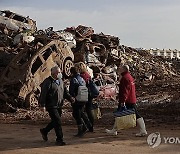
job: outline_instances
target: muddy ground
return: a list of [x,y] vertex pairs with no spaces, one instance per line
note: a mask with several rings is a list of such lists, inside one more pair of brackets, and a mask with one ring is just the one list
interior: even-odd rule
[[[0,153],[5,154],[47,154],[53,154],[57,153],[66,154],[104,154],[133,153],[137,154],[142,153],[167,153],[167,154],[171,153],[175,153],[180,154],[180,144],[173,144],[167,143],[166,145],[164,141],[157,147],[151,148],[147,143],[147,137],[143,137],[139,138],[134,136],[137,131],[137,128],[134,128],[120,131],[117,136],[112,136],[105,133],[105,128],[110,128],[110,126],[104,127],[106,126],[98,126],[96,125],[94,133],[88,133],[82,138],[77,138],[73,136],[76,132],[76,125],[63,126],[64,138],[67,144],[65,147],[55,146],[55,135],[53,130],[49,135],[49,142],[43,142],[41,136],[38,129],[44,126],[44,124],[0,124]],[[147,127],[148,133],[160,132],[161,137],[175,137],[179,136],[180,132],[180,125],[173,125],[173,128],[171,125],[161,124],[160,126],[149,124],[147,121]]]
[[[165,82],[163,81],[147,85],[142,85],[137,87],[138,104],[139,112],[144,118],[146,123],[148,134],[159,132],[161,136],[161,143],[158,147],[152,148],[147,144],[147,137],[138,138],[134,136],[138,131],[137,127],[126,130],[119,131],[118,136],[112,136],[105,133],[105,128],[111,128],[114,121],[113,112],[118,102],[108,101],[100,102],[102,117],[101,119],[95,121],[95,129],[94,133],[88,133],[82,138],[77,138],[73,136],[77,130],[74,120],[71,115],[71,109],[66,106],[65,107],[62,117],[64,139],[67,144],[66,146],[62,147],[55,146],[55,135],[53,130],[49,135],[49,142],[43,142],[39,130],[39,129],[45,126],[49,120],[48,113],[42,114],[38,109],[33,111],[22,109],[15,113],[0,113],[0,153],[5,154],[24,154],[32,153],[43,154],[47,153],[78,154],[90,154],[95,153],[100,154],[109,153],[113,154],[122,153],[158,153],[180,153],[180,143],[178,142],[180,138],[180,105],[179,96],[180,88],[179,81],[178,80]],[[164,137],[171,137],[170,143],[165,143]],[[172,143],[173,139],[177,139],[177,143]]]

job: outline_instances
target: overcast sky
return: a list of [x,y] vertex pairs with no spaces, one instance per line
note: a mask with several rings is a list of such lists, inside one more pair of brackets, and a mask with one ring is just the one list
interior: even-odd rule
[[116,36],[120,38],[120,43],[127,46],[136,47],[150,48],[171,49],[180,49],[180,0],[23,0],[0,0],[0,10],[10,10],[17,13],[25,16],[29,16],[33,19],[36,20],[38,29],[44,29],[53,26],[55,30],[61,30],[67,27],[75,26],[76,27],[80,24],[87,26],[93,27],[96,33],[104,32],[102,33]]

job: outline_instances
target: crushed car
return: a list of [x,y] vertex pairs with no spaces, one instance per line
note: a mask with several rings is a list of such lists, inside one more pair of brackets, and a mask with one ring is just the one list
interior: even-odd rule
[[5,102],[10,104],[15,107],[36,107],[38,102],[38,98],[40,91],[40,86],[44,79],[50,75],[50,70],[53,66],[58,65],[62,70],[65,77],[68,77],[70,74],[70,69],[73,65],[74,56],[70,48],[65,41],[55,40],[46,38],[37,37],[34,41],[29,44],[14,57],[9,64],[2,73],[0,79],[0,102],[4,101]]
[[53,28],[54,27],[48,27],[47,29],[43,30],[39,30],[35,33],[39,35],[44,35],[50,38],[55,39],[61,39],[59,40],[64,39],[66,41],[70,48],[74,48],[76,47],[76,43],[75,36],[71,33],[67,31],[63,30],[54,31]]
[[0,23],[1,25],[5,25],[6,28],[10,30],[15,32],[19,32],[23,30],[30,29],[33,31],[36,31],[37,27],[36,26],[36,22],[28,17],[29,16],[25,17],[16,13],[12,12],[8,10],[2,10],[4,11],[0,11]]

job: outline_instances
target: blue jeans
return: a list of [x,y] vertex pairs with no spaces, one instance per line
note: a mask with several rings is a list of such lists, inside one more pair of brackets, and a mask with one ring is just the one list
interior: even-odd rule
[[141,117],[137,109],[137,108],[136,104],[128,103],[125,104],[127,109],[134,109],[135,110],[136,118],[137,119],[141,118]]

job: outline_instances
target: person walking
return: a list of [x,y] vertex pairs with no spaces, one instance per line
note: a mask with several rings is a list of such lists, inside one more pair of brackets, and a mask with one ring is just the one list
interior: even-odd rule
[[70,82],[69,91],[70,95],[75,98],[75,102],[72,105],[73,112],[73,116],[76,121],[78,128],[78,133],[74,136],[81,137],[85,134],[86,130],[87,132],[87,128],[91,127],[89,120],[85,114],[83,110],[84,110],[84,107],[88,100],[88,93],[87,96],[87,101],[82,101],[77,100],[78,91],[78,87],[81,86],[82,86],[86,87],[86,83],[83,78],[82,78],[78,72],[78,68],[76,67],[72,67],[70,70],[72,77]]
[[[85,105],[85,110],[87,114],[87,116],[91,124],[91,127],[89,128],[89,132],[93,132],[94,130],[94,126],[93,128],[94,124],[94,119],[92,111],[92,105],[93,97],[91,97],[90,93],[88,96],[88,101]],[[79,70],[80,74],[81,77],[85,80],[86,84],[87,86],[88,84],[88,83],[91,79],[91,77],[89,73],[88,72],[87,67],[83,62],[79,62],[78,65]]]
[[62,112],[63,100],[64,98],[68,100],[69,100],[72,104],[74,100],[68,92],[63,82],[62,78],[62,74],[60,68],[57,66],[51,68],[51,76],[50,76],[44,80],[42,84],[40,97],[39,102],[42,111],[48,110],[47,111],[51,119],[51,122],[44,128],[40,129],[40,132],[44,141],[47,141],[48,139],[48,133],[54,128],[56,136],[56,145],[63,146],[66,144],[63,140],[63,135],[61,123],[61,116]]
[[[147,135],[147,133],[144,121],[143,119],[138,112],[136,104],[136,96],[135,85],[134,80],[129,71],[129,66],[127,65],[123,65],[123,66],[119,68],[119,73],[121,73],[121,78],[119,86],[119,101],[118,110],[122,110],[121,109],[126,107],[128,109],[134,109],[135,111],[137,122],[138,127],[139,125],[140,131],[140,132],[135,135],[138,137],[139,137]],[[106,129],[106,132],[112,134],[117,135],[117,127],[114,125],[113,129],[111,130]]]

